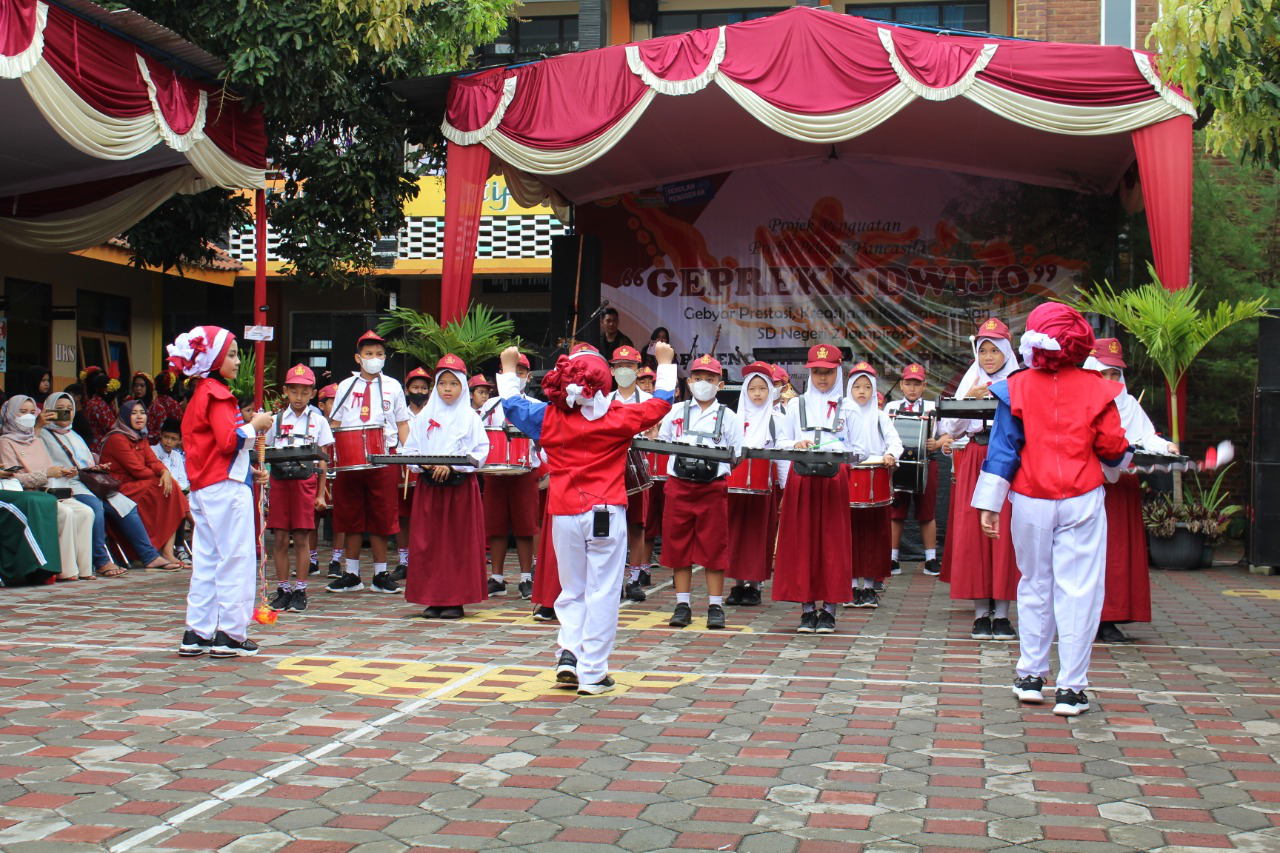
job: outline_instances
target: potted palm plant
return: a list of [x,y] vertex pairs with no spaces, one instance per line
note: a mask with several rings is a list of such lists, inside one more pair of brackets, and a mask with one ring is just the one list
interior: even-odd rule
[[[1235,324],[1265,315],[1265,298],[1228,303],[1220,301],[1213,309],[1200,309],[1202,291],[1197,284],[1173,291],[1163,288],[1151,266],[1147,266],[1152,280],[1134,289],[1118,292],[1105,280],[1093,290],[1078,288],[1079,296],[1069,303],[1081,311],[1109,318],[1122,327],[1142,345],[1167,382],[1171,415],[1170,432],[1173,443],[1181,445],[1184,425],[1179,420],[1180,387],[1193,362],[1213,339]],[[1172,496],[1143,508],[1152,563],[1172,568],[1195,568],[1201,564],[1207,523],[1199,502],[1194,509],[1186,506],[1181,472],[1174,471]]]
[[514,324],[510,319],[497,314],[487,306],[476,304],[460,319],[441,326],[433,316],[405,307],[390,309],[388,318],[379,324],[377,332],[387,338],[389,348],[396,352],[407,354],[429,368],[434,368],[441,357],[448,353],[456,355],[466,363],[469,369],[476,370],[484,362],[497,357],[507,346],[520,346],[520,340],[514,333]]

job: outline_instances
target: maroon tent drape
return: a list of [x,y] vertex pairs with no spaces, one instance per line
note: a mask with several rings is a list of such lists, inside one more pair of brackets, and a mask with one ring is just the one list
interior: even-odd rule
[[440,320],[441,325],[460,318],[466,312],[469,301],[485,184],[487,180],[490,154],[483,145],[459,145],[450,141],[448,145],[446,168],[445,223]]

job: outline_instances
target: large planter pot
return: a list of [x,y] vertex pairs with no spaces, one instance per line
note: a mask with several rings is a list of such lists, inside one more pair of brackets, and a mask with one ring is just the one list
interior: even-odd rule
[[1169,569],[1192,569],[1201,567],[1204,555],[1205,541],[1204,534],[1192,533],[1180,524],[1171,538],[1158,538],[1148,533],[1149,562],[1152,566]]
[[1210,568],[1214,565],[1215,548],[1214,544],[1206,541],[1204,545],[1201,560],[1201,567]]

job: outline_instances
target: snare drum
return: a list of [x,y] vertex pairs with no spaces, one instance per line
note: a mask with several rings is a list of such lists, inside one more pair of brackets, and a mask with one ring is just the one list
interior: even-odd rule
[[668,480],[671,455],[654,452],[645,452],[644,456],[650,471],[652,480],[656,482],[662,482]]
[[627,452],[624,475],[627,496],[631,496],[650,488],[654,483],[648,467],[645,453],[632,447]]
[[899,414],[893,418],[893,424],[903,444],[904,449],[892,476],[894,491],[922,494],[926,490],[928,479],[928,459],[927,442],[932,432],[933,421],[931,415]]
[[384,467],[370,463],[370,455],[383,455],[387,453],[385,433],[381,424],[366,426],[339,427],[333,430],[334,442],[335,471],[369,470]]
[[881,465],[862,465],[849,468],[849,504],[851,508],[875,508],[890,505],[894,498],[891,469]]
[[532,441],[522,434],[508,432],[504,427],[487,427],[485,431],[490,443],[489,452],[485,465],[481,469],[482,473],[488,475],[518,475],[527,473],[534,470]]
[[771,459],[759,458],[750,458],[744,460],[733,468],[727,479],[728,494],[770,494],[773,486],[773,465]]

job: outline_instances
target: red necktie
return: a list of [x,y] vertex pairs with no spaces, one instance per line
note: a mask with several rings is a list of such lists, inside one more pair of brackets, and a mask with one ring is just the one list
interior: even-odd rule
[[369,422],[371,415],[370,396],[368,384],[366,384],[365,393],[353,394],[361,404],[360,415],[361,422]]

